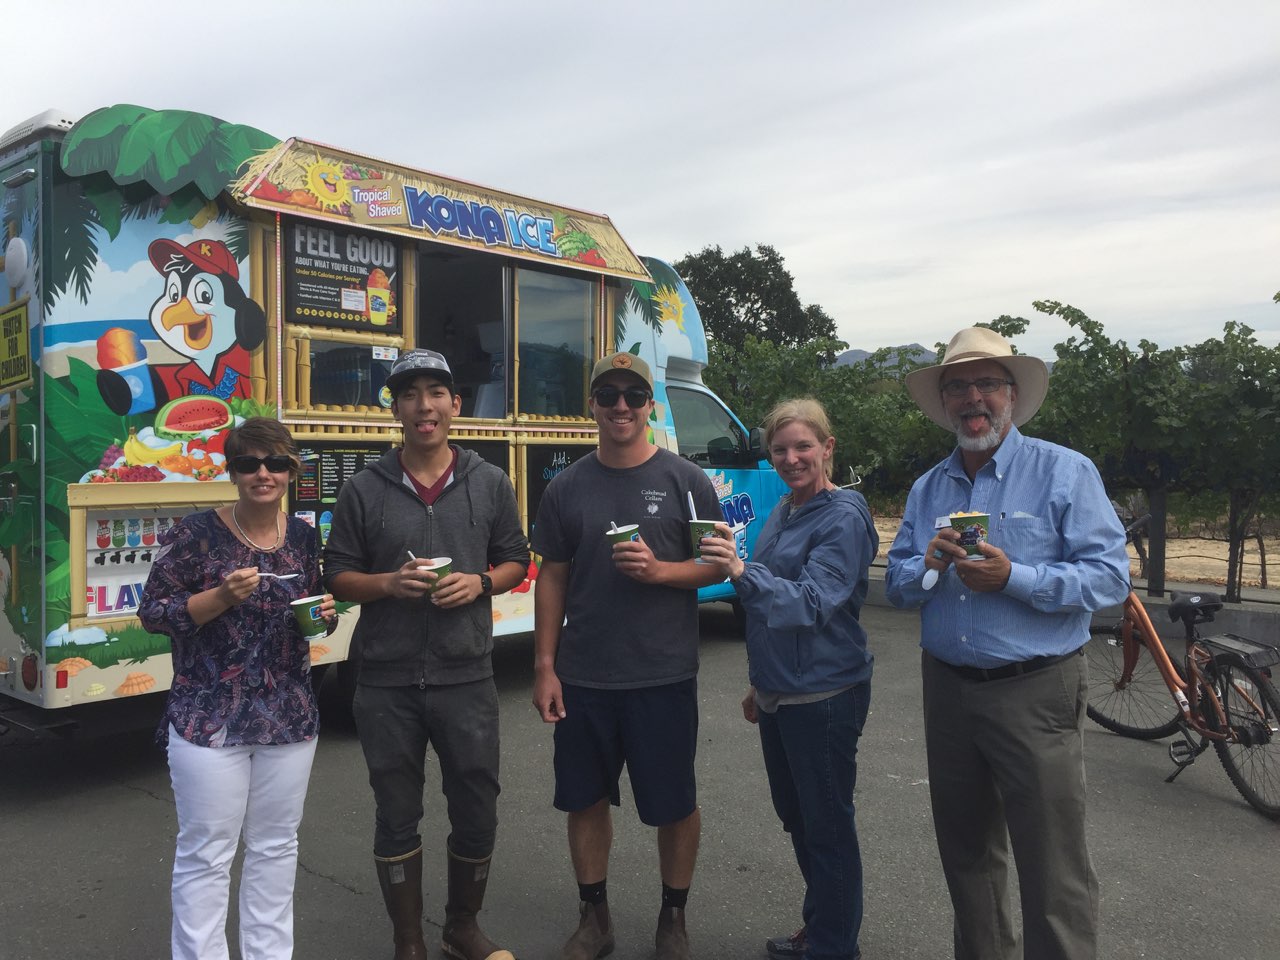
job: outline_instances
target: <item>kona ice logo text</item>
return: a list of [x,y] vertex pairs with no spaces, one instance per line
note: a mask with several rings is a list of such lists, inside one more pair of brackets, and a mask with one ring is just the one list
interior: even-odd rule
[[478,239],[489,245],[505,245],[515,249],[525,248],[551,256],[560,256],[553,238],[554,226],[552,219],[506,209],[501,211],[489,205],[431,194],[406,184],[404,191],[408,221],[412,227],[430,230],[433,234],[450,233],[462,239]]
[[741,493],[721,500],[721,506],[725,521],[731,528],[740,524],[749,524],[756,516],[750,495],[746,493]]

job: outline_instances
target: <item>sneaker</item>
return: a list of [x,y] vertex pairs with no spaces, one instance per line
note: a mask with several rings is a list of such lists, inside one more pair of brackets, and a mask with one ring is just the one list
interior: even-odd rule
[[807,945],[806,927],[802,927],[789,936],[780,936],[768,939],[765,947],[767,955],[775,960],[800,960],[804,955]]

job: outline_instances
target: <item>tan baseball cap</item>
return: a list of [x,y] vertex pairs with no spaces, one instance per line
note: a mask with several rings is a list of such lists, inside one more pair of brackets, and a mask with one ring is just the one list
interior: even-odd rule
[[611,372],[619,372],[633,374],[641,380],[650,391],[654,391],[654,385],[651,372],[648,363],[637,355],[623,351],[611,354],[598,361],[593,367],[590,387],[594,389],[597,383],[602,377]]

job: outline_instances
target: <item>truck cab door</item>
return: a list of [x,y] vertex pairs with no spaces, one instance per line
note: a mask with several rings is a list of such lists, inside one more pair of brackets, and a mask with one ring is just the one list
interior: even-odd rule
[[[785,485],[764,456],[757,430],[748,431],[717,395],[702,385],[667,381],[666,394],[676,437],[677,453],[702,467],[716,488],[725,522],[738,529],[736,539],[739,556],[745,560],[750,558],[765,520],[785,490]],[[735,595],[731,585],[724,583],[702,588],[699,592],[700,601],[730,599]]]

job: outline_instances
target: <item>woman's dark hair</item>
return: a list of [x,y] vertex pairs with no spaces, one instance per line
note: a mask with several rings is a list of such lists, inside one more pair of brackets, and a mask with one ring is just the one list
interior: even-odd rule
[[300,462],[295,441],[287,427],[274,419],[265,417],[252,417],[228,432],[224,446],[224,453],[228,462],[228,472],[231,473],[229,463],[236,457],[256,451],[269,455],[286,455],[290,461],[290,473],[296,475],[300,468]]

